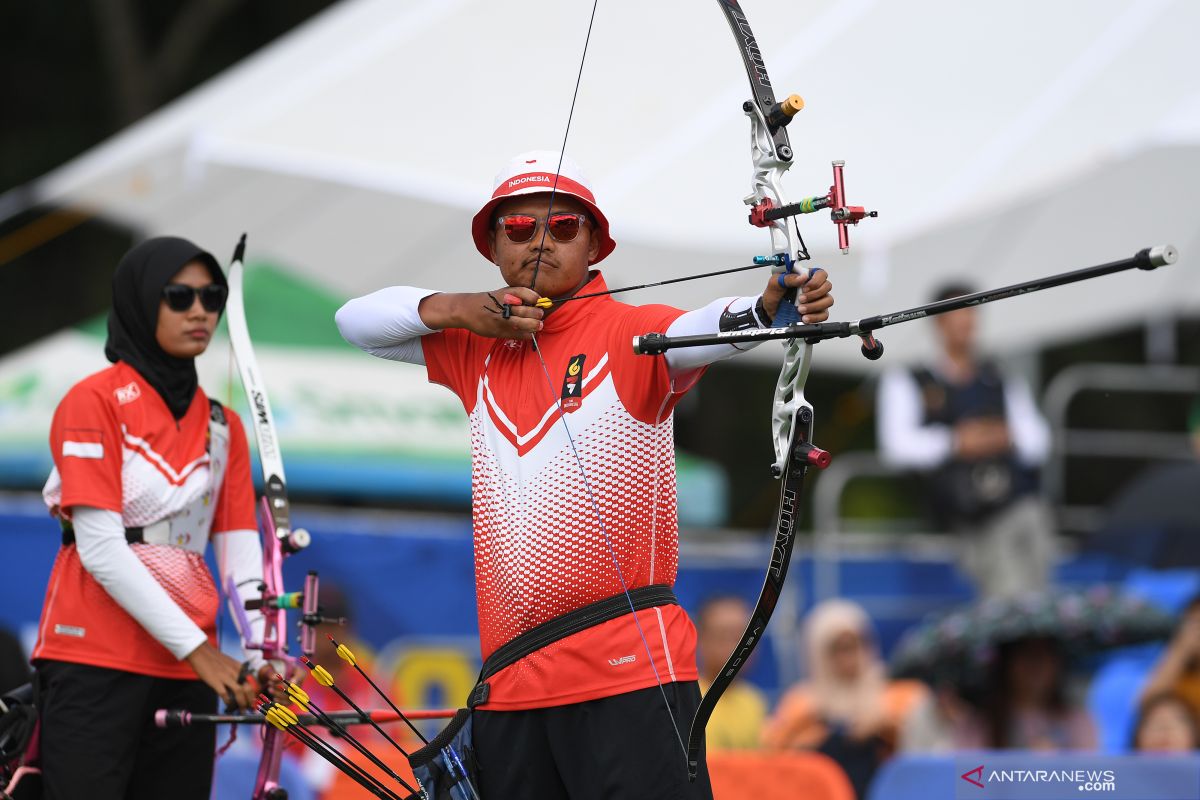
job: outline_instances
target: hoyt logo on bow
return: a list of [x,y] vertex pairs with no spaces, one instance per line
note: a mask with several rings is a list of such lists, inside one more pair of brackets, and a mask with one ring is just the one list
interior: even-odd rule
[[561,394],[561,404],[562,410],[568,412],[578,409],[582,403],[583,381],[583,369],[586,358],[586,354],[579,354],[571,357],[564,375]]

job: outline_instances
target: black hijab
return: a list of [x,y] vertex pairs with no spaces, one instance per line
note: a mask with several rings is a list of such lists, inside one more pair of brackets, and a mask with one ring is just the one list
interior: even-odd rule
[[173,357],[165,352],[157,342],[156,333],[162,289],[189,262],[198,261],[207,267],[215,284],[227,285],[226,279],[214,257],[186,239],[175,237],[155,237],[140,243],[122,257],[114,273],[112,285],[112,306],[108,319],[108,335],[104,353],[110,362],[124,361],[135,369],[161,396],[177,421],[185,415],[199,386],[193,359]]

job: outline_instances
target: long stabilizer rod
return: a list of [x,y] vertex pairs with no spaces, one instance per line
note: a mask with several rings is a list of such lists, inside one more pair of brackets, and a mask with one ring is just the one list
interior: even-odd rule
[[[999,288],[948,299],[889,314],[874,316],[851,322],[830,322],[811,324],[797,324],[785,327],[731,331],[689,336],[669,337],[657,332],[634,337],[633,348],[636,354],[657,355],[674,348],[781,339],[802,339],[810,343],[836,338],[860,336],[866,341],[872,339],[871,332],[889,326],[1082,281],[1135,268],[1149,270],[1174,263],[1178,260],[1178,251],[1170,244],[1140,250],[1133,257]],[[878,358],[882,353],[882,346],[870,353],[865,343],[862,350],[868,358]]]

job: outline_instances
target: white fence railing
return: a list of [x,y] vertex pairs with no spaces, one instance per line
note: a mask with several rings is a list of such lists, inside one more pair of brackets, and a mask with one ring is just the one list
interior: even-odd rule
[[[1166,394],[1197,394],[1200,390],[1200,368],[1169,365],[1078,364],[1063,369],[1048,384],[1043,395],[1043,407],[1052,431],[1053,449],[1044,470],[1043,492],[1056,511],[1060,529],[1086,533],[1097,530],[1104,514],[1103,505],[1066,503],[1065,491],[1070,457],[1121,459],[1136,458],[1166,460],[1195,458],[1188,432],[1068,428],[1067,417],[1072,402],[1084,392],[1105,391],[1129,395]],[[821,474],[813,490],[814,564],[814,595],[819,600],[839,594],[839,569],[849,534],[862,532],[848,528],[841,512],[844,492],[853,481],[868,478],[898,479],[906,473],[883,464],[874,452],[853,452],[836,457],[830,467]]]

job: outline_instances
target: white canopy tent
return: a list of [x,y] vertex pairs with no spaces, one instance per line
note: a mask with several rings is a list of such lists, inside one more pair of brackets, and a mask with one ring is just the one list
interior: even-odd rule
[[[790,128],[797,161],[786,182],[793,199],[827,191],[831,159],[846,159],[849,200],[881,212],[854,231],[851,256],[836,254],[834,228],[822,214],[800,219],[810,249],[835,279],[836,318],[855,318],[923,303],[934,285],[954,276],[987,287],[1132,255],[1140,247],[1169,242],[1181,248],[1181,263],[1148,277],[1110,278],[1015,300],[985,317],[984,336],[993,347],[1017,349],[1162,313],[1200,312],[1200,277],[1192,274],[1200,231],[1200,73],[1194,55],[1200,5],[1189,0],[1094,0],[1088,3],[834,0],[744,0],[777,91],[802,93],[808,105]],[[150,234],[170,232],[191,237],[220,252],[248,230],[251,251],[347,296],[396,282],[450,290],[493,288],[497,275],[469,244],[468,220],[491,190],[491,176],[511,154],[530,148],[560,148],[591,6],[583,0],[529,0],[520,4],[465,0],[347,0],[246,61],[35,183],[32,199],[86,209]],[[766,246],[767,235],[747,225],[741,198],[749,188],[748,126],[739,108],[749,91],[738,53],[720,11],[712,2],[600,2],[567,148],[593,178],[620,247],[603,266],[612,287],[745,264]],[[634,294],[629,300],[693,307],[725,294],[756,294],[764,277],[742,274]],[[922,356],[928,344],[921,322],[886,333],[890,360]],[[822,367],[865,366],[854,345],[830,344],[817,357]],[[774,345],[755,356],[775,358]]]

